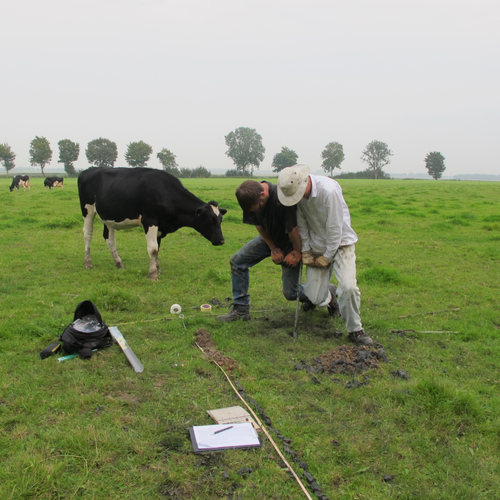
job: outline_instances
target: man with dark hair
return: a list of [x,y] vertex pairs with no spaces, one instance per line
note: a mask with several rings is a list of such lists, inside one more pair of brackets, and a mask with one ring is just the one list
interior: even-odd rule
[[232,308],[227,314],[218,316],[217,320],[227,322],[239,319],[250,320],[249,268],[270,256],[275,264],[282,266],[282,287],[284,296],[288,300],[296,300],[298,291],[299,265],[301,258],[301,244],[299,232],[297,225],[296,206],[286,207],[278,201],[277,186],[266,181],[259,182],[252,180],[246,180],[236,190],[236,197],[243,211],[243,222],[255,226],[259,235],[241,248],[230,260],[232,281],[233,301]]

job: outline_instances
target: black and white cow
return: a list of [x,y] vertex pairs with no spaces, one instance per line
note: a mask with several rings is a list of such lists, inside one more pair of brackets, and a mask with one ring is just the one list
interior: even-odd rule
[[29,180],[29,175],[16,175],[13,179],[12,183],[10,187],[10,192],[11,192],[15,189],[19,190],[20,187],[24,188],[24,191],[26,191],[26,188],[31,188]]
[[62,177],[46,177],[44,181],[44,186],[50,190],[55,187],[60,187],[62,190],[63,186],[64,178]]
[[85,266],[92,269],[92,263],[90,250],[95,216],[99,215],[104,224],[103,235],[114,259],[116,267],[120,268],[124,267],[116,247],[116,230],[138,227],[143,227],[146,235],[148,253],[150,258],[149,277],[156,281],[160,272],[158,257],[161,239],[185,226],[193,228],[215,245],[223,245],[224,241],[221,227],[222,217],[227,211],[219,208],[217,202],[213,201],[206,203],[187,190],[176,177],[164,171],[148,168],[97,168],[93,167],[82,172],[78,179],[78,185],[81,209],[84,218]]

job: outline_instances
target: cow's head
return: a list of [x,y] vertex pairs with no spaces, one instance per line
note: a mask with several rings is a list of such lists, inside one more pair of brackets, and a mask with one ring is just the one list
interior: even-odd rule
[[196,209],[195,214],[195,229],[214,245],[217,246],[224,244],[224,238],[222,233],[221,224],[224,215],[228,211],[218,207],[218,203],[214,201],[209,202]]

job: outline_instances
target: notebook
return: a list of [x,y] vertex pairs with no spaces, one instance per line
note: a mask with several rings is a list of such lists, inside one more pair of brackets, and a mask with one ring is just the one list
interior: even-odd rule
[[257,433],[251,422],[246,423],[224,424],[200,426],[192,426],[189,430],[194,451],[196,453],[235,448],[254,448],[262,446]]

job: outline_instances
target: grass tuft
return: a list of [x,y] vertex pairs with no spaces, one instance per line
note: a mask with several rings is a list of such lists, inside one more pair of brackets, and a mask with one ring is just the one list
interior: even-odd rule
[[375,266],[363,272],[359,276],[359,283],[379,284],[383,284],[400,285],[403,281],[403,280],[399,272],[395,269],[386,268],[378,266]]

